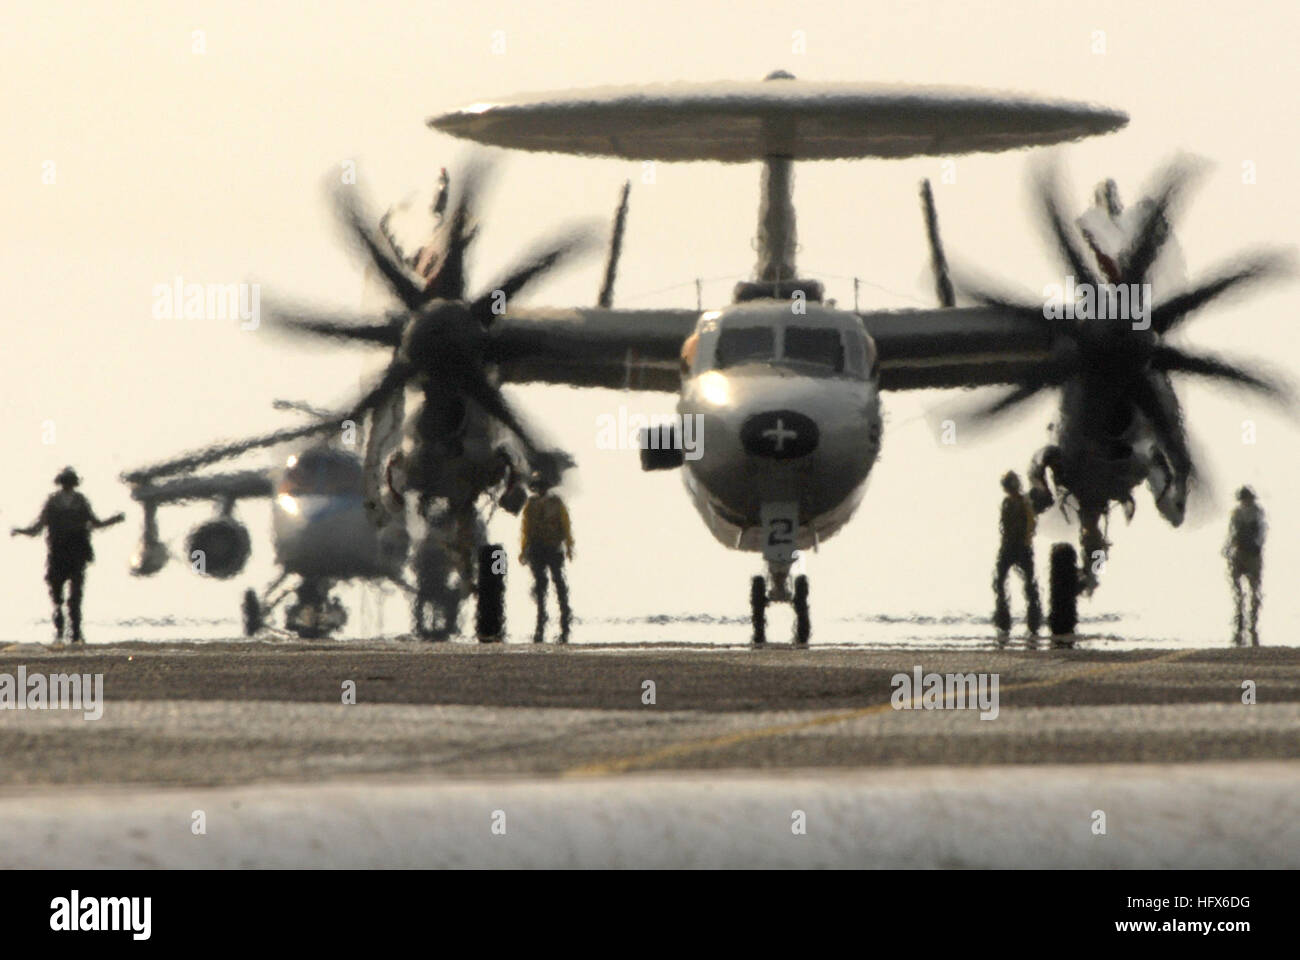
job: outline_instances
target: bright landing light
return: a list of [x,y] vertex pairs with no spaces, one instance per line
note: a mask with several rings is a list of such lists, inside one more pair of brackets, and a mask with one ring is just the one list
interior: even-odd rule
[[727,404],[730,396],[729,383],[726,377],[717,371],[708,371],[700,376],[699,387],[702,396],[709,403],[715,406],[721,406]]

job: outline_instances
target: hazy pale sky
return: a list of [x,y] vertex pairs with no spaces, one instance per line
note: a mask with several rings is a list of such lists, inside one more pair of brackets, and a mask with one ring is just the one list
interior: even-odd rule
[[[330,405],[350,396],[383,358],[348,349],[307,349],[216,321],[154,319],[152,289],[161,282],[259,283],[270,292],[346,309],[360,303],[362,274],[339,240],[321,189],[349,160],[375,209],[432,186],[440,166],[455,168],[466,147],[425,127],[424,118],[468,102],[521,92],[615,83],[757,78],[778,67],[809,79],[968,85],[1098,102],[1130,113],[1126,130],[1063,149],[1080,210],[1099,179],[1113,175],[1130,202],[1163,159],[1182,149],[1214,162],[1176,230],[1193,279],[1233,253],[1260,244],[1291,246],[1300,215],[1294,99],[1300,83],[1300,8],[1282,3],[692,3],[646,6],[480,3],[50,3],[5,11],[0,41],[6,96],[4,256],[7,300],[3,365],[10,444],[0,503],[5,527],[31,522],[61,465],[75,463],[101,516],[127,508],[131,523],[98,535],[87,603],[89,620],[142,616],[233,617],[241,590],[271,578],[268,510],[258,503],[240,507],[254,534],[254,560],[235,582],[198,582],[179,564],[144,582],[124,572],[140,524],[118,472],[198,445],[295,423],[269,405],[278,396]],[[931,411],[954,397],[925,392],[887,396],[884,451],[857,519],[810,560],[815,620],[875,613],[988,612],[1000,473],[1022,468],[1043,440],[1053,407],[1044,400],[999,433],[941,446]],[[829,295],[851,304],[851,276],[863,278],[863,308],[931,305],[933,296],[916,182],[932,176],[949,259],[1018,282],[1032,295],[1061,275],[1026,206],[1026,153],[957,158],[955,183],[940,183],[940,158],[799,165],[796,176],[801,273],[825,280]],[[572,217],[609,218],[623,178],[635,180],[616,304],[693,306],[693,278],[729,278],[705,284],[705,306],[720,306],[752,267],[758,172],[755,166],[660,165],[647,185],[639,163],[523,154],[504,156],[471,267],[471,282],[485,284],[537,237]],[[578,458],[582,475],[570,495],[579,549],[573,585],[579,614],[743,613],[758,557],[726,552],[705,532],[674,474],[641,474],[635,452],[596,449],[600,413],[671,410],[672,396],[534,387],[508,391],[533,421]],[[1300,599],[1286,587],[1299,572],[1295,423],[1253,402],[1185,383],[1179,393],[1219,491],[1201,526],[1174,531],[1161,521],[1144,489],[1130,529],[1116,516],[1111,570],[1087,612],[1140,612],[1153,635],[1225,632],[1230,607],[1219,554],[1232,492],[1241,481],[1257,486],[1273,527],[1266,562],[1265,642],[1287,642],[1300,624]],[[1300,349],[1293,334],[1300,283],[1218,305],[1186,328],[1185,342],[1300,374]],[[39,544],[6,538],[0,560],[8,591],[0,638],[45,638],[31,621],[47,615]],[[537,304],[594,303],[602,269],[598,256],[557,276],[530,295]],[[163,511],[163,535],[175,546],[206,509]],[[514,577],[509,598],[516,628],[528,617],[527,577]],[[1039,564],[1063,525],[1043,523]],[[1242,420],[1256,421],[1258,443],[1242,444]],[[515,525],[496,523],[494,535],[516,544]]]

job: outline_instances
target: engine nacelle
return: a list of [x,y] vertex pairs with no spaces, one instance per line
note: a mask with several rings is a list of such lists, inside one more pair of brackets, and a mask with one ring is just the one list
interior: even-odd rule
[[193,528],[187,538],[187,553],[190,563],[197,572],[220,579],[228,579],[237,575],[244,567],[251,553],[251,541],[247,530],[242,524],[230,517],[219,517]]

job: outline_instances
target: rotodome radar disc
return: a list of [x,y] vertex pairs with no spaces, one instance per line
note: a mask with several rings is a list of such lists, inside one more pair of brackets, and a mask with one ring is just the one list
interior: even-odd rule
[[999,151],[1052,144],[1110,132],[1125,126],[1129,118],[1122,112],[1083,103],[956,88],[872,84],[806,82],[776,74],[767,81],[608,87],[528,95],[477,103],[429,119],[430,127],[452,135],[503,148],[647,160],[746,162],[777,155],[798,160],[902,157]]

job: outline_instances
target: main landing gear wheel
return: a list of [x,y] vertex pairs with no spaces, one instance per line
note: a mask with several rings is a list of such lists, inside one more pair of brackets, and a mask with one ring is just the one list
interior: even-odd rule
[[1078,623],[1077,598],[1080,591],[1080,574],[1077,563],[1077,553],[1072,543],[1058,542],[1052,546],[1050,558],[1049,616],[1048,623],[1053,636],[1065,636],[1074,634]]
[[244,636],[251,637],[261,630],[264,623],[261,605],[255,591],[250,588],[246,590],[243,597],[241,606]]
[[506,554],[503,546],[499,544],[489,544],[480,548],[478,556],[476,620],[476,635],[481,642],[500,642],[504,637],[505,611],[504,604],[505,596]]
[[795,642],[799,644],[807,644],[811,633],[808,596],[809,592],[808,576],[800,575],[796,579],[793,600],[793,604],[795,612]]
[[767,595],[766,583],[763,575],[753,576],[751,583],[750,597],[752,630],[752,641],[757,644],[765,643]]
[[285,629],[294,633],[301,639],[322,639],[327,638],[342,628],[347,623],[347,614],[340,600],[330,595],[330,582],[304,580],[296,589],[294,602],[285,613]]

